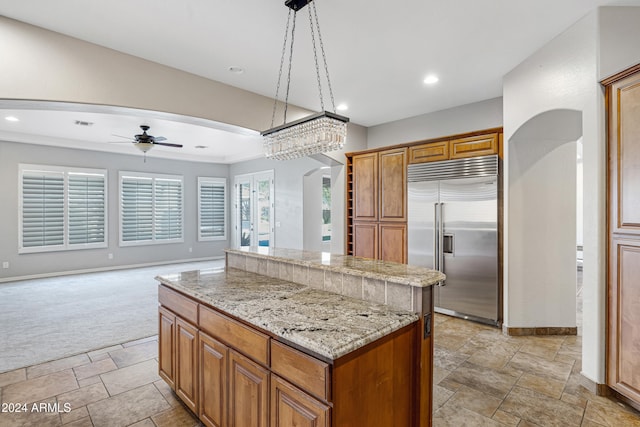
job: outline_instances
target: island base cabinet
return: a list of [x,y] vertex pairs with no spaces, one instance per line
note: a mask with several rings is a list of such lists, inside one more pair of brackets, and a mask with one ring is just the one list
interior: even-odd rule
[[269,419],[268,394],[269,371],[249,359],[230,349],[229,354],[229,378],[228,382],[229,402],[229,427],[267,427]]
[[197,411],[197,391],[198,377],[197,373],[198,357],[197,359],[198,351],[197,345],[198,331],[195,327],[178,317],[177,316],[176,321],[176,393],[183,401],[189,409],[196,413]]
[[174,356],[175,342],[175,326],[176,318],[174,314],[162,307],[159,307],[159,374],[172,389],[175,390],[175,360]]
[[198,414],[201,421],[208,427],[226,427],[227,389],[227,368],[229,349],[228,347],[200,331],[199,336],[199,370],[200,374],[199,381],[199,410]]
[[271,427],[330,427],[330,407],[313,398],[277,376],[272,374],[271,377]]

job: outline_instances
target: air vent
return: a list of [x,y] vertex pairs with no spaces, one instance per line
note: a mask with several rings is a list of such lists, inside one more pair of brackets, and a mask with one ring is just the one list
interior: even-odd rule
[[498,155],[491,155],[489,156],[477,157],[462,159],[414,164],[409,164],[407,177],[409,182],[427,181],[444,179],[467,178],[498,175]]
[[83,126],[91,126],[95,123],[92,122],[77,120],[75,122],[76,125]]

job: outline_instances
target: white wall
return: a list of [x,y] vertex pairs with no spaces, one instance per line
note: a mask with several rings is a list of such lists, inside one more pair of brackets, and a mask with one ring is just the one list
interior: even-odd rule
[[[197,242],[197,176],[204,176],[228,178],[228,165],[149,158],[144,163],[142,155],[124,155],[84,150],[69,149],[39,145],[0,141],[0,261],[9,261],[10,269],[0,269],[0,280],[29,276],[90,269],[103,269],[162,262],[168,263],[194,259],[220,257],[224,255],[223,249],[229,245],[227,241]],[[18,254],[18,200],[19,182],[18,163],[108,169],[108,247],[100,249]],[[182,175],[184,179],[184,243],[125,247],[119,247],[118,185],[118,170]],[[108,259],[108,253],[113,253],[113,259]]]
[[[512,156],[512,138],[526,122],[545,112],[563,109],[578,111],[582,113],[583,159],[583,188],[588,189],[583,195],[584,262],[583,281],[583,347],[582,374],[596,383],[604,383],[605,364],[606,285],[606,163],[605,104],[603,90],[598,81],[640,62],[640,47],[636,41],[640,38],[640,7],[604,7],[589,14],[546,45],[505,76],[503,89],[504,107],[505,155],[510,165],[518,160],[518,146]],[[535,322],[533,318],[521,318],[517,313],[518,303],[530,297],[530,293],[517,279],[523,275],[523,270],[510,260],[514,257],[519,260],[523,255],[519,247],[509,244],[514,241],[512,234],[519,232],[514,225],[514,216],[517,212],[508,211],[506,219],[509,246],[505,248],[507,267],[505,274],[508,295],[505,316],[508,326],[518,327],[517,321],[529,325]],[[529,312],[544,311],[545,303],[540,301]],[[512,198],[518,186],[507,190],[507,198]],[[557,274],[547,265],[540,265],[550,274]],[[563,125],[557,125],[556,129],[545,129],[552,132],[562,131]],[[550,302],[557,296],[553,292],[547,296]]]
[[495,98],[487,100],[392,122],[368,128],[367,148],[375,148],[457,134],[502,126],[503,121],[502,98]]
[[570,110],[555,110],[535,117],[523,125],[509,140],[509,178],[508,182],[509,200],[507,207],[509,218],[508,238],[509,264],[507,312],[506,327],[576,327],[576,162],[577,143],[582,131],[581,112]]

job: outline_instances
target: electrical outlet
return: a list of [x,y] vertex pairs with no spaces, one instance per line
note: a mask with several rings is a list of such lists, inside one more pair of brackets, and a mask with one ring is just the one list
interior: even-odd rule
[[109,253],[108,255],[108,259],[111,259],[109,260],[113,259],[113,253]]
[[2,268],[4,269],[8,269],[10,264],[8,264],[10,263],[6,261],[2,263]]
[[191,247],[187,250],[191,253],[192,252],[192,248]]

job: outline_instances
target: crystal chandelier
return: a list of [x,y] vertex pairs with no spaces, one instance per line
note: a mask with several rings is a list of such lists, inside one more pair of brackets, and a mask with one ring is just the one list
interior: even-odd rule
[[[316,9],[313,0],[286,0],[285,4],[289,9],[289,13],[286,28],[272,117],[271,128],[261,133],[266,157],[279,160],[287,160],[342,149],[346,140],[348,118],[335,113],[335,104],[331,86],[325,53],[320,32]],[[289,123],[286,122],[287,114],[296,20],[297,12],[309,4],[309,19],[321,109],[323,111]],[[274,127],[278,96],[289,36],[290,32],[289,58],[284,108],[284,119],[282,125]],[[317,52],[315,34],[317,32],[329,93],[334,113],[325,111],[322,91],[321,76]],[[289,29],[292,21],[291,33]]]

